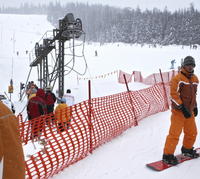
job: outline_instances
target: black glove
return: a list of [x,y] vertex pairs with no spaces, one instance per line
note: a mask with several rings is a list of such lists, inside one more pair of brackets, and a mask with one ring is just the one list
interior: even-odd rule
[[13,105],[11,105],[11,109],[14,114],[15,114],[15,109]]
[[185,118],[190,118],[191,116],[191,114],[187,108],[182,104],[180,107],[180,109],[182,112]]
[[196,106],[193,111],[194,113],[195,118],[198,114],[198,108]]

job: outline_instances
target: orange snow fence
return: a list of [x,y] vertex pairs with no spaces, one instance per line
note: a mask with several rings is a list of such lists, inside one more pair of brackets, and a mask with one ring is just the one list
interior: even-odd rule
[[118,82],[121,83],[125,84],[124,76],[123,76],[124,74],[127,82],[128,83],[132,82],[132,76],[134,75],[134,71],[132,74],[129,74],[120,70],[119,71]]
[[[20,136],[23,143],[28,145],[33,140],[38,139],[44,146],[41,150],[30,156],[30,157],[26,162],[26,178],[48,178],[61,171],[68,166],[84,158],[95,149],[104,143],[109,141],[118,136],[127,129],[135,125],[135,119],[138,123],[142,119],[156,113],[167,110],[167,101],[163,86],[161,83],[155,85],[148,88],[136,91],[125,92],[103,97],[95,98],[91,99],[91,102],[87,101],[84,101],[70,107],[71,115],[70,123],[67,125],[55,119],[53,114],[42,116],[31,121],[21,122],[24,120],[19,115],[20,127]],[[60,124],[65,127],[64,131],[59,130]],[[169,89],[168,84],[166,86],[167,92]],[[62,112],[66,113],[68,109],[67,109]]]
[[[154,85],[154,84],[162,82],[161,75],[160,73],[155,73],[150,75],[145,78],[143,78],[141,72],[139,71],[133,71],[133,73],[131,74],[129,74],[120,70],[119,71],[118,82],[123,84],[124,82],[125,84],[123,75],[125,75],[128,83],[132,82],[132,79],[134,79],[134,82],[139,82],[143,83],[147,85]],[[168,83],[174,75],[175,76],[178,72],[173,70],[172,71],[166,72],[162,72],[163,80],[164,83]]]

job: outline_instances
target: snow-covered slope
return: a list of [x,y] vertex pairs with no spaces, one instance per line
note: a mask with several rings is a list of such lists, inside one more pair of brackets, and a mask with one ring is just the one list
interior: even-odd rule
[[[163,172],[155,172],[146,168],[144,164],[161,158],[163,147],[170,123],[170,110],[144,119],[140,122],[138,127],[131,128],[112,141],[98,148],[91,155],[79,162],[69,167],[53,178],[58,179],[64,179],[68,178],[73,179],[128,179],[136,178],[145,179],[147,178],[152,179],[186,179],[190,178],[199,179],[199,173],[200,159],[189,161],[177,166]],[[126,90],[125,85],[117,84],[117,75],[115,74],[99,78],[94,77],[109,73],[119,69],[130,73],[134,70],[140,70],[145,77],[150,74],[159,72],[159,68],[163,71],[168,71],[170,67],[172,59],[176,59],[175,67],[179,66],[181,59],[187,55],[191,55],[195,57],[197,65],[196,70],[197,75],[200,74],[199,61],[200,47],[196,50],[192,50],[188,47],[174,46],[151,48],[147,45],[141,47],[140,45],[114,44],[105,44],[101,46],[97,44],[86,44],[85,51],[85,55],[88,65],[88,72],[85,77],[92,78],[92,96],[94,97],[107,95],[121,92]],[[13,78],[15,90],[13,95],[13,99],[17,100],[19,83],[25,81],[29,70],[29,59],[26,50],[30,51],[45,32],[53,28],[46,20],[46,16],[38,16],[32,15],[28,16],[20,15],[0,15],[0,83],[0,93],[6,91],[11,77]],[[66,88],[71,88],[75,96],[77,102],[87,99],[87,80],[82,79],[77,82],[75,72],[66,78]],[[146,86],[136,83],[130,83],[130,90],[140,89]],[[176,153],[180,152],[182,137],[177,147]],[[198,136],[195,146],[200,146],[200,138]],[[24,104],[18,104],[18,111],[25,106]],[[197,116],[197,123],[199,129],[200,123]],[[98,50],[98,57],[93,53]],[[37,79],[36,74],[33,73],[33,78]],[[13,77],[12,74],[12,58],[13,60]]]
[[[169,116],[170,118],[170,111],[166,111],[147,118],[140,122],[138,127],[131,128],[121,135],[112,141],[104,145],[97,149],[94,153],[83,160],[66,169],[61,173],[57,176],[54,177],[54,179],[63,179],[67,178],[74,179],[122,179],[131,179],[135,178],[140,179],[187,179],[191,178],[198,179],[199,177],[199,171],[200,159],[192,160],[179,165],[169,169],[162,172],[157,172],[149,169],[145,167],[146,163],[147,163],[161,159],[165,138],[167,134],[170,123]],[[182,138],[182,136],[176,151],[177,155],[180,151]],[[200,146],[199,142],[200,138],[197,138],[196,146]],[[200,126],[200,123],[197,118],[198,124],[196,125]]]
[[46,16],[37,15],[31,16],[33,15],[17,15],[1,14],[0,17],[0,75],[0,79],[1,83],[0,88],[0,93],[7,92],[8,87],[10,83],[10,79],[12,78],[14,83],[14,92],[13,96],[14,100],[18,100],[19,86],[20,82],[25,82],[27,78],[29,70],[29,52],[34,48],[35,44],[42,36],[46,31],[53,28],[50,23],[46,20]]

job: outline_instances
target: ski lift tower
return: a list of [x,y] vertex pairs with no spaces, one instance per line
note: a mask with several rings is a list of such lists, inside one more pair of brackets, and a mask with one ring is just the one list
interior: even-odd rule
[[[44,88],[49,85],[53,87],[54,87],[55,83],[55,82],[58,78],[58,93],[59,97],[63,97],[64,92],[65,60],[65,42],[71,40],[72,38],[73,42],[73,48],[74,46],[74,40],[80,37],[80,36],[85,33],[82,31],[82,22],[80,18],[74,19],[73,13],[68,13],[63,19],[59,20],[59,28],[57,29],[53,29],[53,33],[49,38],[47,33],[42,37],[43,42],[41,45],[38,41],[35,45],[35,57],[34,61],[30,64],[30,67],[38,66],[38,79],[40,83],[40,88]],[[55,64],[51,73],[49,72],[48,55],[53,51],[51,50],[55,50],[56,57]],[[73,52],[73,57],[74,55],[74,50]]]

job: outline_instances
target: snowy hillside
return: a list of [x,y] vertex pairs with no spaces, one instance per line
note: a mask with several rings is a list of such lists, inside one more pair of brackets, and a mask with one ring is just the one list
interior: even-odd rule
[[[155,172],[146,168],[145,164],[161,158],[166,135],[168,131],[170,122],[170,110],[144,119],[140,122],[138,127],[134,127],[128,130],[112,141],[103,145],[97,149],[90,155],[81,161],[69,167],[53,178],[58,179],[64,179],[68,178],[73,179],[128,179],[136,178],[145,179],[147,178],[152,179],[186,179],[190,178],[199,179],[199,173],[200,159],[189,161],[177,166],[163,172]],[[85,49],[85,55],[88,65],[88,73],[84,76],[79,76],[80,80],[77,82],[77,76],[74,72],[66,78],[66,88],[71,88],[77,102],[87,99],[87,80],[83,78],[92,79],[92,97],[104,96],[121,92],[126,90],[125,85],[117,84],[117,74],[113,74],[102,78],[94,78],[117,70],[121,70],[130,73],[134,70],[141,71],[144,76],[154,73],[158,73],[160,68],[163,71],[168,71],[171,65],[170,60],[176,59],[175,67],[179,66],[181,59],[188,55],[192,55],[196,60],[197,66],[195,70],[197,75],[200,75],[199,61],[200,47],[196,50],[188,48],[190,47],[173,46],[152,48],[147,45],[141,47],[140,45],[114,44],[105,44],[101,46],[98,44],[86,44]],[[25,50],[32,50],[35,44],[47,30],[52,30],[53,28],[46,20],[46,16],[41,16],[7,15],[0,15],[0,79],[1,83],[0,88],[0,94],[7,90],[10,79],[13,78],[15,91],[12,98],[16,101],[18,100],[19,86],[19,82],[25,82],[29,69],[29,57]],[[130,83],[130,90],[138,90],[147,86],[137,83]],[[200,146],[200,137],[198,136],[195,146]],[[179,153],[181,146],[181,138],[176,153]],[[18,112],[25,106],[18,104]],[[37,76],[34,72],[31,78],[36,80]],[[200,130],[200,123],[197,116],[197,126]],[[98,56],[95,56],[95,50],[98,50]]]
[[1,14],[0,17],[0,67],[1,65],[0,72],[1,73],[0,80],[2,85],[0,85],[0,92],[7,92],[8,87],[10,83],[10,79],[12,78],[14,83],[14,94],[13,96],[15,100],[19,99],[18,97],[19,90],[19,86],[20,82],[25,82],[28,75],[29,69],[29,52],[34,48],[35,44],[42,36],[47,30],[52,29],[52,26],[46,20],[46,16],[41,16],[37,15],[33,16],[17,15],[11,15]]

